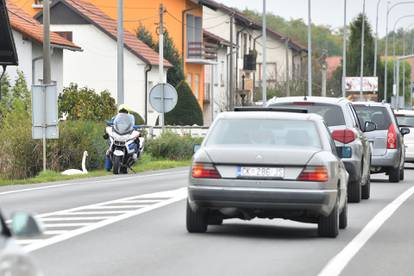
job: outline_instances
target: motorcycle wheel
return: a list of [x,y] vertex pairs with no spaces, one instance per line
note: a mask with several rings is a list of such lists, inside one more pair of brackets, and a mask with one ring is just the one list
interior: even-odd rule
[[123,174],[128,174],[128,168],[123,166],[120,168],[120,173]]
[[121,170],[121,157],[117,156],[114,156],[113,161],[113,174],[116,174],[114,175],[120,174]]

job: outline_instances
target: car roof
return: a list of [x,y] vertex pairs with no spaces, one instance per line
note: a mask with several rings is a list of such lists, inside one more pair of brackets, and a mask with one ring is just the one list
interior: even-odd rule
[[391,106],[387,103],[379,102],[370,101],[366,101],[364,102],[360,101],[359,102],[355,102],[351,103],[354,105],[358,105],[373,106],[381,106],[386,107]]
[[271,105],[275,103],[280,103],[301,102],[307,102],[305,101],[321,103],[333,104],[337,104],[337,105],[350,102],[349,100],[345,98],[325,97],[320,97],[316,96],[306,97],[306,99],[302,96],[298,96],[296,97],[275,97],[271,99],[266,104]]
[[312,113],[304,113],[288,112],[266,111],[247,111],[243,112],[223,112],[218,115],[217,119],[240,119],[238,118],[245,119],[276,119],[297,120],[304,120],[319,121],[323,121],[323,118],[319,115]]

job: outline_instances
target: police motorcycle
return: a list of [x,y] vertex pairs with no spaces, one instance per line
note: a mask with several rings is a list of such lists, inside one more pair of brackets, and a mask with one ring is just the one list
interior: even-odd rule
[[139,157],[143,150],[145,140],[142,136],[141,138],[139,130],[140,126],[134,125],[134,123],[131,119],[131,115],[120,113],[111,121],[107,121],[104,138],[109,140],[109,146],[105,158],[105,170],[110,171],[112,167],[113,174],[127,174],[129,169],[133,171],[132,167]]

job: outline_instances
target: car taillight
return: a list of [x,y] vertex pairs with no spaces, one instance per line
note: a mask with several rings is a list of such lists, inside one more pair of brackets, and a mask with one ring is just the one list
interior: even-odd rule
[[315,103],[311,102],[305,101],[307,102],[293,102],[293,105],[306,106],[315,105],[313,104]]
[[297,179],[297,180],[302,181],[309,181],[322,182],[326,182],[328,179],[328,172],[326,168],[322,166],[317,166],[313,167],[305,167]]
[[332,133],[332,138],[336,141],[346,144],[351,142],[355,140],[356,139],[356,135],[355,134],[352,130],[346,129],[342,130],[334,130]]
[[391,124],[388,130],[387,139],[387,149],[396,149],[397,145],[396,144],[396,132],[393,124]]
[[217,179],[222,177],[213,164],[201,163],[194,163],[192,167],[192,177],[195,178],[213,178]]

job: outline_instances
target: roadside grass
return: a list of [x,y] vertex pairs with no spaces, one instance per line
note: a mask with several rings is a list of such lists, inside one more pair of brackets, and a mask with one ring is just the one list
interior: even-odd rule
[[[0,186],[10,185],[27,184],[31,184],[40,183],[61,181],[94,177],[107,176],[112,175],[112,172],[107,172],[104,170],[98,170],[90,171],[86,174],[72,175],[61,175],[60,172],[53,171],[47,170],[49,171],[41,172],[36,176],[32,178],[22,179],[4,179],[0,178]],[[191,160],[178,161],[172,160],[156,159],[152,157],[148,154],[143,154],[139,161],[134,165],[133,170],[138,173],[139,172],[143,172],[175,168],[180,167],[191,166]],[[131,171],[130,174],[134,174]]]

